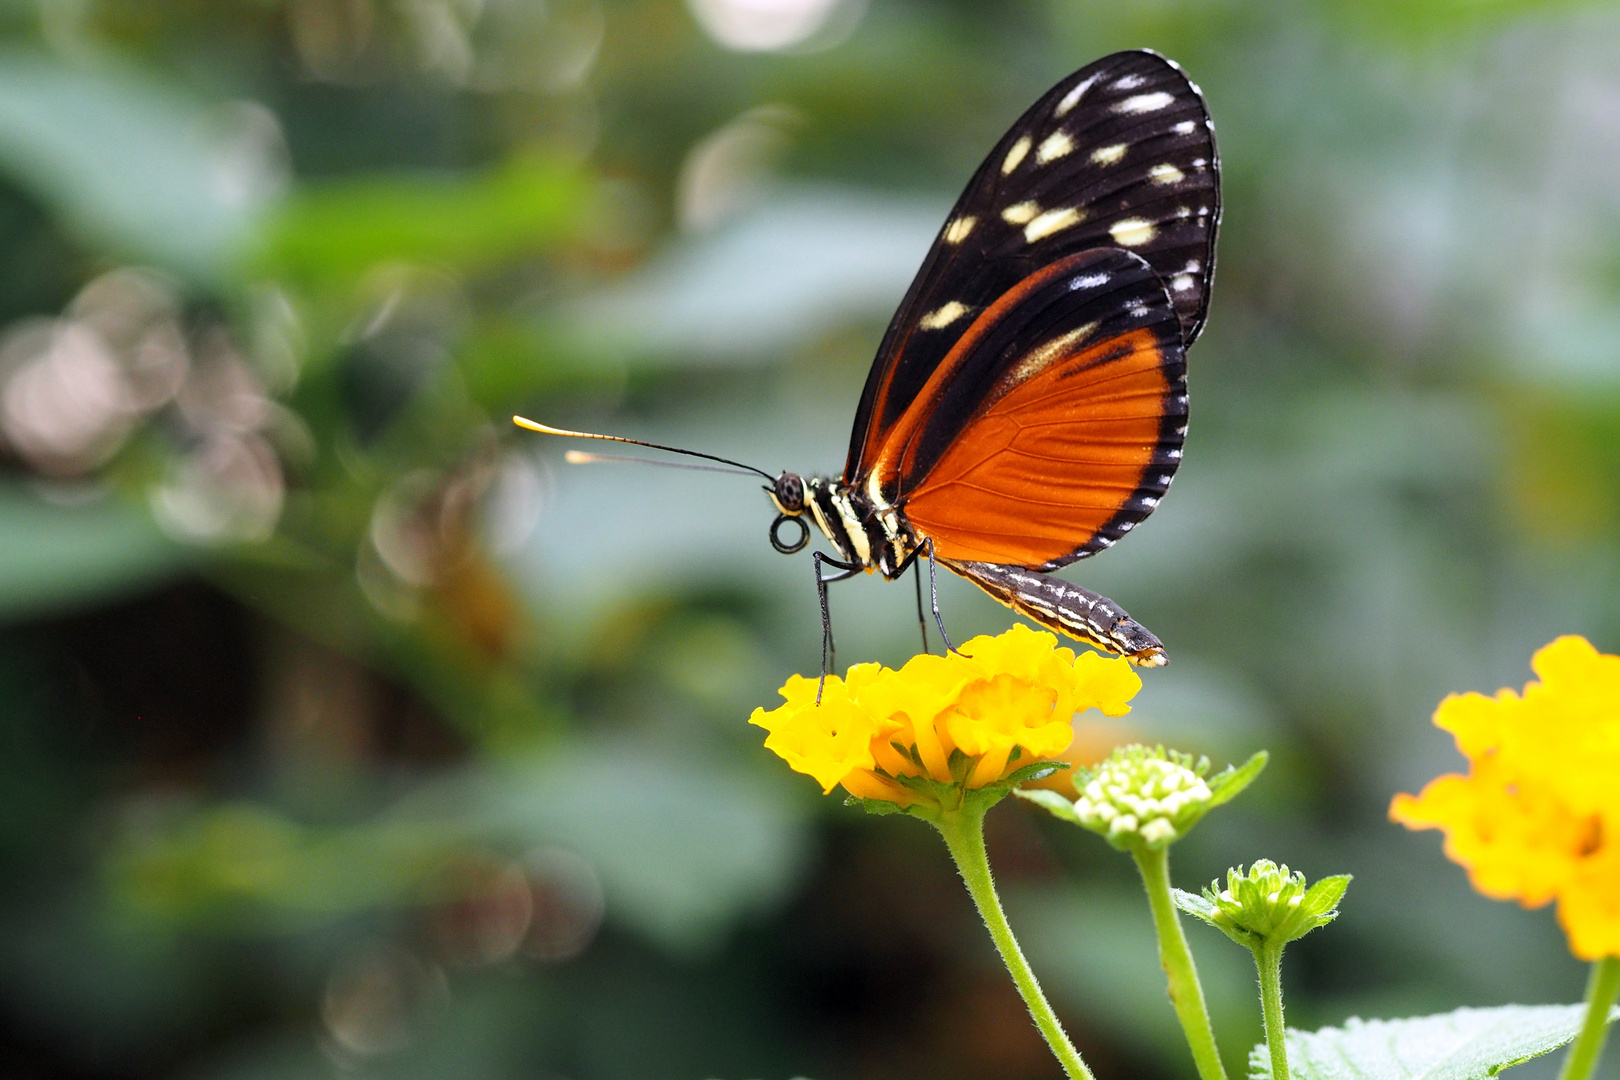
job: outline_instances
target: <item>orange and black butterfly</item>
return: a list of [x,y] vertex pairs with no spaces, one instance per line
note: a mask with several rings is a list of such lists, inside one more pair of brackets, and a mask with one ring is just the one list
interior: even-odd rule
[[[809,517],[837,554],[814,556],[824,627],[824,673],[832,646],[825,586],[865,570],[897,579],[922,556],[953,571],[1041,625],[1151,667],[1167,662],[1161,642],[1109,599],[1048,574],[1113,545],[1157,507],[1180,464],[1188,414],[1185,354],[1206,320],[1220,207],[1219,169],[1212,127],[1201,93],[1176,64],[1150,51],[1128,51],[1102,58],[1064,79],[1021,116],[979,167],[945,223],[885,334],[857,409],[847,461],[841,479],[762,474],[778,514],[769,538],[784,554],[804,549],[810,537]],[[557,429],[515,417],[520,426],[551,433],[655,444]],[[781,530],[792,523],[799,534],[784,541]]]

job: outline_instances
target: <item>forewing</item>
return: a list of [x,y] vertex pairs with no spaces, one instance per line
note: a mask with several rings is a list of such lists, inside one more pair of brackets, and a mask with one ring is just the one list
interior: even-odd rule
[[1211,124],[1200,92],[1173,62],[1146,50],[1108,55],[1071,75],[1048,92],[1014,124],[975,174],[942,229],[883,339],[856,416],[844,478],[854,483],[864,474],[890,431],[967,328],[992,303],[1042,267],[1080,251],[1101,246],[1124,247],[1145,259],[1169,290],[1182,346],[1193,342],[1206,316],[1220,206],[1218,163]]
[[919,536],[933,540],[936,554],[947,559],[1051,569],[1106,548],[1150,513],[1168,488],[1181,458],[1187,415],[1184,354],[1178,317],[1162,281],[1143,259],[1119,248],[1103,248],[1072,255],[1030,276],[983,312],[939,366],[878,452],[869,483],[891,493]]

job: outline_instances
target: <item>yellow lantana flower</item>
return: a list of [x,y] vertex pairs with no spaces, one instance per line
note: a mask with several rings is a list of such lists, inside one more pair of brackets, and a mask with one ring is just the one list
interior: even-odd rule
[[960,654],[916,656],[897,671],[873,663],[852,666],[845,677],[828,676],[819,707],[815,701],[817,680],[794,676],[780,689],[786,704],[772,710],[756,709],[749,721],[770,731],[765,743],[795,770],[813,776],[827,793],[841,783],[851,795],[908,806],[928,800],[911,779],[979,788],[1002,781],[1018,769],[1063,753],[1074,738],[1070,721],[1075,713],[1093,707],[1112,717],[1123,716],[1142,682],[1126,660],[1058,647],[1056,636],[1017,625],[999,636],[980,636],[962,645]]
[[1536,652],[1531,666],[1540,679],[1527,684],[1522,695],[1505,688],[1492,698],[1475,693],[1447,696],[1434,715],[1436,725],[1452,733],[1471,766],[1468,776],[1449,774],[1430,782],[1418,796],[1397,795],[1390,808],[1391,817],[1411,828],[1442,828],[1447,857],[1467,868],[1473,886],[1484,895],[1537,907],[1557,899],[1559,919],[1575,955],[1587,961],[1620,954],[1620,656],[1601,654],[1582,637],[1566,636]]

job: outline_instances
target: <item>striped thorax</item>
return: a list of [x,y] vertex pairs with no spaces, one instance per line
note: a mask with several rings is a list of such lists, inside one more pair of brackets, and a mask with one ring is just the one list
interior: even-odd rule
[[791,472],[778,477],[770,495],[779,512],[787,517],[809,516],[844,562],[879,571],[889,578],[897,578],[919,545],[915,534],[899,509],[888,502],[875,482],[866,492],[841,481],[814,477],[807,479]]

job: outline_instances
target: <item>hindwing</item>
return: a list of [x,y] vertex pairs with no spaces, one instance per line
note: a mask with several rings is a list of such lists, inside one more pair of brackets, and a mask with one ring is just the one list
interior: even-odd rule
[[942,559],[1015,565],[1048,570],[1106,548],[1151,512],[1167,489],[1180,460],[1187,415],[1184,356],[1178,316],[1162,281],[1143,258],[1118,248],[1101,248],[1068,256],[1026,278],[976,317],[891,429],[871,464],[868,489],[892,497],[921,538],[930,539]]

